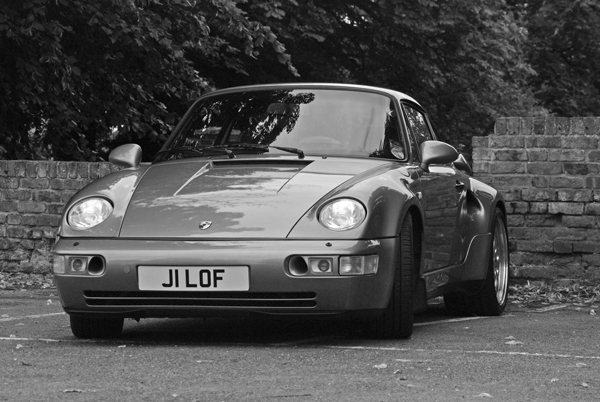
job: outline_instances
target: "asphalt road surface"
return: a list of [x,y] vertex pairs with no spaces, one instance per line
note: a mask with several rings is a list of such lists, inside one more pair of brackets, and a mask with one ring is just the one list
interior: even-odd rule
[[0,401],[9,401],[332,401],[596,401],[600,400],[600,318],[588,307],[558,305],[529,307],[510,306],[503,316],[491,318],[447,316],[441,306],[433,306],[428,312],[418,315],[413,337],[408,340],[368,340],[357,328],[347,324],[324,321],[186,319],[150,319],[139,322],[127,320],[122,338],[115,340],[80,340],[73,336],[54,290],[25,291],[0,291]]

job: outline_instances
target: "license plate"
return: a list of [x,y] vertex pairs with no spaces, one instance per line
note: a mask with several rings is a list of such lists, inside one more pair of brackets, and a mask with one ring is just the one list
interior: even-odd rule
[[186,291],[249,291],[249,268],[246,266],[228,266],[208,267],[186,266],[138,266],[138,282],[140,290]]

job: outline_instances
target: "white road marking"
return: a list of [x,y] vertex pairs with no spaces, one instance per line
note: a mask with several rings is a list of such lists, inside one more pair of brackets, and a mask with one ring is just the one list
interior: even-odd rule
[[44,338],[27,338],[9,337],[0,337],[0,340],[17,341],[33,341],[52,342],[62,342],[61,340],[57,340]]
[[423,326],[440,324],[445,323],[461,322],[466,321],[476,320],[488,318],[490,317],[486,317],[479,316],[475,317],[470,317],[451,319],[435,321],[419,323],[412,324],[415,326]]
[[566,305],[551,305],[553,306],[549,306],[540,308],[533,310],[533,312],[540,313],[542,313],[556,310],[560,309],[565,308],[568,306]]
[[590,356],[576,355],[562,354],[540,353],[520,352],[480,350],[480,351],[459,350],[445,349],[415,349],[407,348],[385,347],[353,346],[338,346],[330,345],[328,346],[321,346],[326,348],[337,349],[362,350],[393,351],[404,352],[416,352],[420,353],[424,352],[429,353],[435,352],[440,353],[453,353],[457,354],[461,353],[470,354],[490,354],[512,356],[538,357],[551,358],[562,358],[581,359],[600,360],[600,356]]
[[[43,318],[53,316],[61,315],[65,315],[65,312],[61,312],[59,313],[51,313],[47,314],[33,315],[13,317],[6,317],[0,318],[0,322],[17,321],[17,320]],[[61,340],[57,340],[44,338],[21,338],[14,336],[8,337],[0,337],[0,341],[30,341],[53,342],[62,342]]]
[[8,317],[0,318],[0,322],[14,321],[24,319],[31,319],[48,317],[50,316],[63,315],[67,314],[65,312],[61,312],[59,313],[55,313],[36,315],[23,316],[15,317]]

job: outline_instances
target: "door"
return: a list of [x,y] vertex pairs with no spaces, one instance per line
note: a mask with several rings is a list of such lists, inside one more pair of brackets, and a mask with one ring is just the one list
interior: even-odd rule
[[[464,188],[466,184],[462,174],[455,169],[451,164],[446,165],[431,165],[428,172],[418,169],[420,178],[422,195],[421,202],[424,213],[423,264],[423,273],[429,272],[458,263],[461,252],[452,248],[458,236],[456,230]],[[421,143],[428,140],[437,140],[424,112],[412,104],[403,104],[407,125],[417,149],[412,152],[417,152]]]

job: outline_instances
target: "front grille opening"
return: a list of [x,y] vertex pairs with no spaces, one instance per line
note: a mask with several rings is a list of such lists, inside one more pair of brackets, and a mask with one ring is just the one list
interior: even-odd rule
[[93,275],[100,275],[104,272],[105,268],[104,258],[97,256],[93,256],[90,260],[88,264],[88,272]]
[[83,291],[88,306],[113,306],[117,307],[128,306],[158,306],[162,307],[175,306],[220,307],[256,307],[289,308],[309,308],[316,307],[316,293],[312,292],[179,292],[145,291],[126,292],[112,291]]

